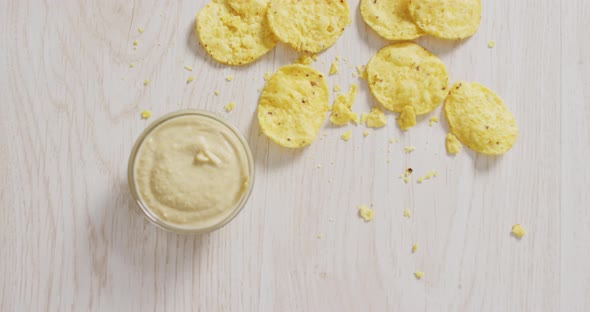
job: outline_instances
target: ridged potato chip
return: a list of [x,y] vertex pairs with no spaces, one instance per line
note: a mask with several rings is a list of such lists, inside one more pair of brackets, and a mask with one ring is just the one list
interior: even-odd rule
[[242,4],[237,1],[232,1],[234,7],[241,11],[233,10],[227,0],[213,0],[204,7],[197,15],[196,27],[201,44],[210,55],[218,62],[229,65],[244,65],[255,61],[274,47],[278,41],[268,26],[268,21],[266,17],[267,6],[261,1],[248,2],[248,6]]
[[451,89],[444,105],[444,110],[451,132],[465,145],[475,151],[489,155],[501,155],[511,149],[518,137],[518,127],[514,116],[496,93],[480,84],[461,81],[455,84]]
[[481,0],[410,0],[409,5],[409,11],[416,24],[425,32],[441,38],[450,39],[463,39],[472,36],[478,29],[481,21],[482,9]]
[[342,34],[349,21],[350,15],[348,2],[345,0],[300,0],[296,1],[288,0],[271,0],[268,12],[268,18],[270,27],[279,40],[290,45],[299,51],[309,53],[316,53],[326,49],[333,45]]
[[413,22],[408,9],[409,0],[361,0],[360,9],[363,20],[378,34],[382,37],[389,40],[410,40],[418,38],[425,33]]
[[442,103],[448,86],[448,74],[444,63],[437,57],[424,48],[416,44],[407,42],[389,45],[378,52],[369,62],[366,68],[368,84],[372,94],[386,109],[400,113],[404,106],[412,106],[416,115],[422,115],[430,112]]
[[260,97],[258,108],[258,119],[261,131],[273,141],[282,146],[292,148],[300,148],[311,144],[316,138],[325,120],[329,107],[329,90],[323,74],[306,65],[294,64],[282,67],[269,79]]

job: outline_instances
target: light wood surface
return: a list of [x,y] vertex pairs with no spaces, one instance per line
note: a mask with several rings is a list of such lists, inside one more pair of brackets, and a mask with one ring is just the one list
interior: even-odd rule
[[[325,124],[321,138],[304,151],[282,150],[261,134],[254,114],[264,73],[296,60],[298,54],[282,44],[250,67],[230,67],[214,62],[199,45],[193,30],[195,15],[206,1],[22,1],[0,1],[0,221],[0,311],[590,311],[590,170],[590,44],[588,40],[590,2],[582,0],[487,0],[480,32],[467,41],[453,42],[426,37],[418,41],[445,61],[453,80],[479,81],[497,91],[517,117],[521,133],[514,150],[499,158],[485,157],[464,149],[456,158],[445,155],[444,142],[447,126],[439,110],[421,120],[417,127],[402,134],[389,113],[389,125],[363,138],[364,127],[335,128]],[[186,107],[213,110],[231,121],[248,137],[256,162],[256,182],[251,198],[242,213],[225,228],[204,236],[179,236],[155,228],[142,215],[129,194],[126,178],[127,157],[136,138],[149,122],[138,116],[143,109],[153,110],[155,117]],[[366,26],[359,15],[358,2],[350,0],[353,22],[334,46],[325,52],[313,66],[326,72],[336,56],[341,56],[340,74],[327,78],[331,87],[338,82],[345,92],[353,81],[361,86],[354,111],[367,111],[376,104],[363,81],[353,77],[351,66],[364,65],[377,50],[387,44]],[[366,224],[356,216],[356,205],[374,205],[375,221]],[[512,224],[522,223],[529,234],[519,241],[509,234]],[[406,185],[398,177],[407,166],[414,169],[413,181]],[[437,169],[439,177],[418,185],[415,178]],[[348,143],[338,137],[349,128],[354,134]],[[230,101],[236,101],[236,108],[228,114],[222,108]],[[442,121],[429,128],[428,118],[440,116]],[[423,280],[414,279],[414,270],[425,271]],[[411,219],[401,216],[405,207],[414,212]],[[409,144],[418,148],[409,155],[402,150]],[[498,42],[495,49],[487,48],[489,39]],[[421,245],[415,255],[410,252],[413,243]],[[190,75],[197,77],[192,83],[185,83]],[[192,73],[182,66],[192,65]]]

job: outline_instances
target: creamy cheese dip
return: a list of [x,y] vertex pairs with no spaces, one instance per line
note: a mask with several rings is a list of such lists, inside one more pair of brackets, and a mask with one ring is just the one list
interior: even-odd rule
[[156,121],[156,125],[148,129],[136,148],[134,160],[131,159],[133,182],[139,203],[149,210],[155,218],[175,228],[198,231],[216,228],[226,223],[241,209],[250,191],[252,164],[251,154],[244,139],[239,132],[208,113],[190,112],[176,115],[164,120]]

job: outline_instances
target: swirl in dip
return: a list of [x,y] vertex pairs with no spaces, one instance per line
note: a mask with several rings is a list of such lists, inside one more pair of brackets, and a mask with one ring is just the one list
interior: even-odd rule
[[152,213],[151,220],[154,216],[157,224],[163,221],[165,228],[179,228],[185,231],[203,231],[212,230],[223,225],[239,212],[249,194],[251,179],[251,154],[244,139],[238,131],[208,113],[188,112],[165,119],[147,130],[142,140],[137,143],[135,154],[131,161],[133,182],[140,206]]

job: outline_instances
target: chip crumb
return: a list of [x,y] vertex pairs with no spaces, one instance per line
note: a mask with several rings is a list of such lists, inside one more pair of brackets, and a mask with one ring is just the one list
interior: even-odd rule
[[134,63],[130,63],[129,66],[130,68],[134,68],[135,66],[135,64]]
[[424,177],[420,177],[419,179],[418,177],[417,183],[419,183],[419,184],[423,183],[424,179]]
[[366,80],[367,78],[366,65],[361,65],[363,66],[356,66],[356,67],[358,74],[356,76],[361,78],[362,79]]
[[226,78],[227,81],[232,81],[234,78],[234,76],[232,75],[228,76]]
[[193,67],[189,65],[185,65],[184,68],[189,71],[192,71],[193,69]]
[[269,80],[272,75],[272,73],[268,71],[266,72],[265,72],[264,76],[264,80],[267,81]]
[[329,72],[330,77],[332,75],[333,75],[337,74],[339,71],[339,67],[338,60],[335,60],[331,65]]
[[152,112],[148,110],[145,110],[141,112],[141,118],[144,119],[148,119],[152,116]]
[[410,179],[409,175],[408,177],[405,177],[404,179],[404,183],[407,183],[405,184],[409,183]]
[[395,139],[394,138],[390,138],[389,141],[390,145],[391,144],[395,143]]
[[146,79],[143,84],[145,86],[147,86],[152,82],[148,79]]
[[340,60],[340,56],[335,56],[335,60],[338,61]]
[[219,96],[220,92],[219,90],[215,90],[214,94],[217,96]]
[[314,61],[318,60],[317,59],[317,55],[315,54],[303,53],[295,62],[296,64],[309,65]]
[[434,116],[430,118],[429,121],[429,125],[431,128],[434,124],[439,122],[439,118],[435,116]]
[[362,114],[361,112],[360,120],[360,124],[365,124],[368,116],[368,114],[364,112]]
[[417,251],[419,246],[418,243],[415,243],[412,247],[412,253],[416,253]]
[[406,153],[410,153],[414,151],[415,149],[416,151],[416,147],[414,146],[405,146],[404,149]]
[[317,169],[321,169],[322,167],[322,165],[321,164],[317,164],[316,167]]
[[339,84],[335,84],[333,88],[333,91],[336,92],[337,92],[341,91],[341,88]]
[[523,228],[521,224],[514,224],[512,228],[512,233],[516,238],[520,239],[526,235],[527,233],[525,229]]
[[411,218],[412,216],[412,212],[407,208],[405,208],[403,214],[403,216],[407,218]]
[[322,239],[324,236],[324,234],[322,233],[320,233],[316,235],[317,240],[318,239]]
[[424,276],[424,272],[420,271],[415,271],[414,274],[416,278],[417,279],[419,280]]
[[403,107],[398,119],[398,124],[402,130],[407,130],[411,128],[416,125],[416,114],[413,107],[409,105],[407,105]]
[[448,154],[455,155],[459,153],[462,148],[462,144],[458,139],[453,133],[448,133],[448,134],[446,138],[446,147]]
[[364,137],[366,137],[370,134],[369,131],[364,131],[363,134]]
[[236,103],[233,101],[232,101],[225,106],[225,111],[228,112],[232,111],[234,108]]
[[366,126],[370,128],[377,128],[384,127],[387,123],[386,117],[380,107],[374,107],[370,110],[372,111],[367,115],[366,120]]
[[374,212],[372,209],[365,205],[361,205],[359,206],[358,207],[358,213],[359,217],[363,219],[366,222],[370,222],[374,217]]
[[352,112],[352,107],[356,98],[358,87],[356,84],[352,84],[347,94],[342,94],[338,95],[332,106],[332,112],[330,118],[330,122],[335,125],[343,126],[351,122],[358,124],[359,120],[358,114]]
[[144,31],[144,29],[140,27],[139,26],[138,31],[139,33],[143,33]]
[[496,42],[494,40],[490,40],[488,43],[488,48],[492,49],[493,48],[496,46]]
[[134,40],[133,44],[134,46],[138,46],[138,42],[139,44],[138,40]]
[[187,83],[189,83],[195,80],[195,76],[189,76],[187,80]]
[[351,138],[352,134],[352,131],[350,130],[342,134],[341,138],[343,139],[341,140],[347,141]]

